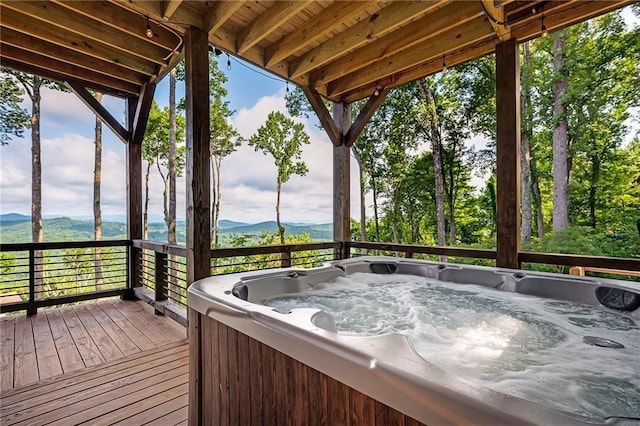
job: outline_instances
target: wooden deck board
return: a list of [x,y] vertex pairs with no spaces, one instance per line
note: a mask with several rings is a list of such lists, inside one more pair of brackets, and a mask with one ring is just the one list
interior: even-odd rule
[[98,365],[105,362],[106,360],[96,345],[71,306],[61,310],[62,316],[68,328],[72,338],[86,366]]
[[118,300],[112,304],[121,314],[129,319],[140,331],[144,335],[156,345],[159,345],[168,340],[169,338],[159,329],[137,312],[133,311],[126,306],[126,302]]
[[15,386],[21,386],[30,383],[35,382],[39,380],[33,333],[29,317],[18,317],[15,323],[15,344],[14,348],[15,352],[14,363],[14,382]]
[[14,320],[4,319],[0,321],[0,391],[14,387],[13,386],[14,360],[14,336],[15,324]]
[[[2,371],[1,379],[4,383],[0,395],[0,425],[51,424],[146,424],[181,424],[187,421],[188,391],[188,348],[186,332],[175,326],[170,318],[155,315],[138,302],[108,302],[44,311],[33,317],[11,316],[2,319],[1,349]],[[87,350],[94,359],[97,353],[106,362],[85,368],[81,356],[87,357]],[[65,371],[63,375],[38,374],[53,363],[54,352],[58,363],[58,372]],[[159,333],[160,329],[164,338],[162,346],[156,344],[147,337],[148,333]],[[21,382],[36,382],[8,390],[16,385],[15,374],[22,377]],[[110,360],[105,350],[117,354],[121,357]],[[71,372],[66,372],[79,362],[84,367]],[[144,346],[153,345],[149,350],[140,351],[139,342]],[[76,359],[70,364],[63,359],[68,355]],[[31,366],[29,371],[21,371],[27,365]],[[136,341],[129,336],[135,335]]]
[[61,364],[63,372],[67,373],[84,368],[86,367],[79,352],[73,341],[73,340],[59,310],[48,310],[38,315],[46,315],[48,320],[52,335]]
[[63,374],[62,368],[52,335],[51,330],[46,315],[34,315],[31,319],[35,344],[36,356],[37,361],[39,378],[42,379]]

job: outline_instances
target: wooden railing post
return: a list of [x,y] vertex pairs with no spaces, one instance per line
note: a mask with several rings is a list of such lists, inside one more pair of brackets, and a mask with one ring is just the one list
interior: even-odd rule
[[292,260],[291,249],[288,247],[284,247],[282,252],[281,255],[281,267],[283,268],[287,268],[292,266]]
[[35,257],[35,249],[30,247],[29,252],[29,304],[27,308],[27,315],[33,315],[37,314],[37,309],[35,305],[35,290],[36,284]]
[[[166,301],[168,298],[168,281],[167,277],[168,267],[168,258],[167,254],[156,251],[155,254],[155,278],[154,282],[155,296],[155,301],[158,302]],[[158,309],[154,309],[156,314],[163,314]]]

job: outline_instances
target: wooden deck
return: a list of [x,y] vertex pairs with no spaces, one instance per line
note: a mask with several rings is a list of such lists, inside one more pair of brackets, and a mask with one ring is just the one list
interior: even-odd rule
[[142,302],[109,301],[43,311],[32,317],[11,316],[0,319],[1,340],[0,401],[0,425],[45,424],[148,424],[171,425],[185,423],[187,419],[188,389],[188,348],[185,329],[168,318],[154,315],[152,308]]

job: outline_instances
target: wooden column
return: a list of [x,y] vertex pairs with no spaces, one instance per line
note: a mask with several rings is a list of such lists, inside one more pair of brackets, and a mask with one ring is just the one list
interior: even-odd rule
[[187,285],[211,275],[210,269],[211,238],[210,233],[211,228],[210,215],[210,158],[209,135],[209,93],[208,40],[207,33],[198,28],[188,27],[184,41],[185,63],[186,123],[186,215]]
[[[334,170],[333,175],[333,237],[334,241],[350,241],[350,148],[344,144],[344,139],[350,127],[351,121],[351,105],[342,103],[334,103],[333,110],[333,119],[341,136],[342,143],[338,146],[334,146],[333,167]],[[348,252],[343,249],[339,257],[348,257]]]
[[[142,206],[142,157],[141,144],[133,143],[130,136],[126,145],[127,155],[127,176],[126,180],[127,202],[127,239],[131,240],[136,239],[142,239],[143,235]],[[137,287],[142,285],[139,266],[141,263],[141,250],[130,245],[128,260],[128,285],[130,289]],[[132,97],[127,99],[127,116],[129,135],[134,126],[134,118],[138,101],[137,98]]]
[[519,60],[518,43],[514,38],[496,45],[496,94],[497,140],[497,249],[496,266],[501,267],[519,269],[518,254],[520,250],[520,119]]

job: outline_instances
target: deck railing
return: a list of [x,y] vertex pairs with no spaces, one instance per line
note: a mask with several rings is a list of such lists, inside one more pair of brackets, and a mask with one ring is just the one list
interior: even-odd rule
[[[79,242],[0,245],[0,313],[25,310],[30,314],[36,313],[37,308],[111,296],[120,296],[132,293],[154,305],[157,312],[167,314],[186,325],[186,251],[185,247],[141,240]],[[337,259],[365,255],[386,255],[438,260],[445,256],[451,262],[483,264],[495,266],[496,250],[449,247],[440,247],[354,241],[350,242],[330,242],[215,249],[211,249],[211,274],[215,275],[283,267],[310,268]],[[640,259],[520,252],[519,260],[526,269],[532,264],[541,264],[567,266],[580,266],[620,271],[640,271]],[[128,259],[135,259],[130,268]],[[131,274],[137,281],[129,279]]]
[[78,242],[7,244],[0,245],[0,313],[26,310],[28,314],[35,314],[38,308],[99,298],[122,295],[127,292],[128,251],[131,245],[127,239],[116,241],[94,241]]

